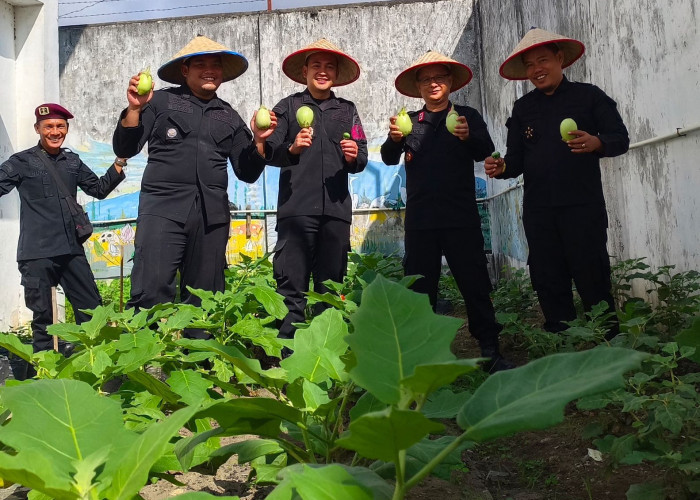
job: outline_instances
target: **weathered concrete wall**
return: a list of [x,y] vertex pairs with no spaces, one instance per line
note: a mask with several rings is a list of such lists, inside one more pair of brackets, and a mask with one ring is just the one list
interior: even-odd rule
[[[25,149],[36,143],[37,137],[33,129],[34,118],[33,109],[43,102],[58,100],[58,64],[57,41],[58,37],[57,18],[58,7],[56,0],[0,0],[0,96],[0,162],[4,162],[14,152]],[[14,191],[0,199],[0,233],[2,237],[0,248],[0,272],[3,278],[0,288],[0,331],[23,324],[31,318],[30,313],[24,306],[23,291],[16,262],[16,251],[19,232],[19,197]]]
[[[615,99],[634,143],[700,123],[700,65],[696,56],[700,51],[698,24],[700,0],[675,0],[659,3],[649,0],[559,2],[554,0],[478,0],[476,5],[482,36],[484,106],[488,123],[497,146],[503,151],[506,133],[504,125],[515,99],[531,89],[532,85],[503,80],[498,74],[498,68],[528,28],[536,26],[573,37],[584,42],[587,48],[585,56],[565,71],[569,79],[594,83]],[[621,157],[603,160],[602,165],[610,225],[609,253],[620,259],[646,257],[652,266],[675,264],[678,270],[700,269],[700,225],[698,193],[700,171],[697,167],[697,156],[700,151],[700,133],[696,132],[685,137],[636,149]],[[522,228],[512,219],[522,201],[522,190],[513,190],[492,205],[493,249],[502,262],[523,263],[522,245],[513,245],[513,240],[523,240]],[[498,193],[515,181],[491,181],[490,190]]]
[[[60,29],[61,99],[76,116],[71,131],[71,140],[78,143],[88,140],[110,143],[118,112],[126,105],[125,89],[128,78],[147,65],[155,70],[197,34],[203,34],[245,55],[249,61],[249,69],[241,78],[221,86],[218,94],[230,103],[247,120],[261,103],[271,106],[288,94],[302,90],[302,86],[291,81],[281,72],[281,63],[286,55],[321,37],[327,38],[358,59],[362,68],[361,79],[351,85],[337,89],[337,95],[356,101],[368,136],[384,141],[388,127],[388,117],[402,107],[417,108],[421,102],[399,95],[392,84],[398,73],[426,50],[438,50],[476,67],[477,57],[475,28],[471,24],[472,0],[447,0],[434,2],[399,2],[341,7],[226,15],[84,27],[68,27]],[[455,95],[455,99],[481,108],[478,74],[473,83]],[[156,79],[156,88],[168,85]]]

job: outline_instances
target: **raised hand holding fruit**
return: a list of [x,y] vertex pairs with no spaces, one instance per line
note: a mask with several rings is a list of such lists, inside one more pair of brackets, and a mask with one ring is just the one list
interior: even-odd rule
[[412,122],[410,117],[407,112],[404,106],[397,115],[396,124],[399,128],[404,137],[410,134],[412,130]]
[[449,132],[453,134],[455,133],[455,129],[459,122],[459,116],[453,106],[449,112],[446,118],[446,127]]
[[563,140],[566,141],[575,138],[569,133],[579,129],[576,123],[573,119],[569,118],[565,118],[560,125],[560,134]]
[[153,84],[152,80],[152,76],[150,72],[150,66],[139,73],[139,81],[137,87],[137,93],[142,96],[148,94],[152,90]]
[[264,106],[261,105],[256,114],[255,119],[255,123],[256,127],[260,130],[266,130],[270,127],[271,123],[271,118],[269,110]]
[[314,115],[313,111],[310,107],[306,106],[301,106],[296,113],[296,118],[298,123],[301,128],[306,128],[310,127],[313,123],[314,119]]

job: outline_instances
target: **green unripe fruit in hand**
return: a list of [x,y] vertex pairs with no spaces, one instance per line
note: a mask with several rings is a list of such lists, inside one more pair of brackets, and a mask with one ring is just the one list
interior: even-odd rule
[[139,73],[139,81],[137,85],[137,91],[138,95],[146,95],[151,91],[152,87],[152,77],[150,71],[150,66]]
[[255,123],[256,127],[260,130],[267,130],[271,125],[271,118],[270,113],[266,107],[261,105],[259,109],[256,114]]
[[396,124],[404,137],[411,133],[412,129],[412,123],[411,119],[406,110],[404,106],[397,115]]
[[453,134],[457,125],[460,122],[458,121],[459,115],[455,110],[453,106],[446,118],[446,127],[449,132]]
[[560,133],[563,140],[566,141],[570,140],[575,137],[568,134],[574,130],[578,130],[578,126],[574,120],[570,118],[565,118],[560,125]]
[[351,135],[347,132],[346,132],[344,133],[343,134],[343,139],[346,140],[351,139]]
[[501,157],[500,152],[496,151],[497,152],[492,153],[491,157],[495,159],[499,159]]
[[310,107],[306,106],[301,106],[296,113],[296,118],[298,123],[301,128],[306,128],[311,126],[314,119],[314,115],[313,111]]

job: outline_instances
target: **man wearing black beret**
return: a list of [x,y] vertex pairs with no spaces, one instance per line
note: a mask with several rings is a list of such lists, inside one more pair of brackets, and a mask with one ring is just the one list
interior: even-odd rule
[[70,112],[58,104],[48,103],[35,108],[36,122],[34,126],[40,140],[36,146],[14,154],[0,166],[0,197],[17,188],[20,199],[20,230],[17,257],[27,307],[33,311],[32,329],[34,352],[52,349],[51,337],[46,332],[47,326],[53,322],[51,288],[60,284],[74,308],[77,324],[90,318],[80,310],[94,308],[102,303],[93,275],[76,231],[76,225],[72,215],[69,197],[75,198],[78,186],[87,194],[103,200],[125,177],[122,167],[127,163],[119,157],[102,177],[98,177],[76,154],[62,146],[69,129],[68,119],[74,118]]

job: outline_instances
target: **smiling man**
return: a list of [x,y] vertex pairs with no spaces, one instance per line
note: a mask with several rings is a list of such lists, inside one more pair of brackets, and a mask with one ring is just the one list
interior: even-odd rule
[[[361,172],[367,164],[367,142],[356,107],[352,102],[335,96],[331,88],[351,83],[359,77],[360,69],[356,61],[326,39],[321,39],[287,57],[283,62],[282,70],[291,80],[306,86],[305,90],[282,99],[274,108],[277,119],[277,129],[267,142],[269,164],[281,167],[279,187],[277,225],[278,238],[274,260],[274,273],[279,293],[283,295],[289,312],[280,325],[279,337],[293,338],[295,330],[293,323],[304,321],[306,300],[304,293],[308,291],[310,277],[313,276],[314,290],[320,293],[328,291],[322,281],[329,280],[342,282],[347,267],[347,254],[350,249],[351,199],[348,186],[348,174]],[[310,107],[314,116],[312,126],[301,128],[296,119],[296,112],[303,106]]]
[[[493,152],[494,146],[484,121],[476,109],[451,102],[449,97],[451,93],[467,85],[472,77],[472,70],[466,65],[433,51],[429,51],[396,77],[395,85],[400,94],[423,99],[423,108],[410,113],[413,131],[405,137],[399,129],[396,115],[390,118],[389,135],[381,148],[382,160],[388,165],[397,165],[403,152],[406,170],[407,194],[405,226],[405,253],[403,262],[406,275],[421,275],[411,289],[428,295],[431,305],[435,309],[443,254],[465,301],[469,330],[479,343],[482,356],[490,359],[483,368],[491,373],[514,367],[501,356],[498,336],[503,327],[496,322],[494,309],[489,294],[492,288],[487,267],[481,223],[476,200],[474,165]],[[459,116],[453,133],[447,129],[446,119],[452,108]]]
[[[91,317],[80,310],[96,308],[102,302],[82,246],[77,237],[69,203],[66,199],[67,194],[75,198],[78,186],[87,194],[99,199],[105,198],[125,177],[121,167],[127,164],[124,159],[118,158],[102,177],[98,177],[70,150],[62,147],[69,129],[68,119],[74,118],[70,112],[58,104],[48,103],[35,108],[35,130],[39,136],[39,145],[13,155],[0,166],[0,197],[17,188],[20,199],[20,231],[17,258],[24,288],[26,305],[33,313],[32,327],[34,352],[52,349],[52,340],[45,330],[53,321],[51,288],[60,284],[73,307],[78,325]],[[61,342],[59,347],[62,351],[65,345]]]
[[[511,178],[524,174],[523,224],[529,248],[528,262],[533,286],[545,317],[544,328],[551,332],[560,332],[568,328],[567,322],[576,319],[572,290],[573,281],[586,311],[602,301],[606,302],[611,316],[607,338],[615,337],[619,329],[611,289],[610,266],[607,248],[607,215],[601,179],[599,158],[617,156],[626,152],[629,145],[628,133],[614,101],[595,85],[569,81],[562,72],[584,54],[582,42],[534,27],[525,36],[500,68],[500,75],[509,80],[529,80],[536,88],[516,101],[508,122],[507,153],[504,159],[486,159],[485,170],[490,177]],[[560,134],[560,123],[567,118],[573,119],[578,127],[564,141]]]
[[[114,134],[113,146],[120,156],[132,157],[148,143],[148,162],[143,176],[139,204],[130,307],[149,308],[159,303],[174,301],[176,293],[176,273],[180,271],[180,294],[182,302],[199,305],[200,299],[188,292],[187,287],[212,291],[224,291],[225,252],[229,234],[230,218],[227,190],[228,182],[227,167],[229,160],[238,179],[254,183],[266,165],[263,156],[265,139],[274,131],[276,120],[273,113],[271,127],[265,131],[254,129],[254,135],[233,108],[217,96],[216,91],[222,83],[235,79],[246,71],[249,63],[243,56],[203,36],[197,36],[157,71],[160,79],[180,86],[138,95],[139,74],[130,79],[127,91],[128,106],[122,113]],[[206,337],[205,332],[189,331],[188,336]]]

